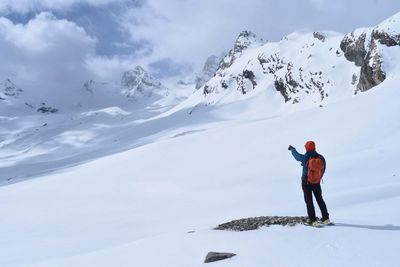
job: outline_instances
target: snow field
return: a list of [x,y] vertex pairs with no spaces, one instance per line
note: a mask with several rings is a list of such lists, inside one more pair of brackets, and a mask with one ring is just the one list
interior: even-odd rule
[[[393,100],[400,95],[390,80],[386,85],[362,95],[321,108],[314,108],[278,117],[252,120],[245,118],[200,126],[183,125],[184,131],[175,130],[161,134],[148,144],[135,149],[103,158],[51,175],[6,186],[0,188],[0,210],[3,215],[0,230],[2,248],[0,262],[2,266],[202,266],[203,258],[210,249],[238,253],[237,257],[213,265],[224,266],[263,266],[267,264],[285,266],[325,266],[396,266],[400,225],[400,217],[394,211],[400,202],[400,171],[397,164],[398,138],[400,134],[399,105]],[[211,229],[220,223],[244,217],[270,215],[305,215],[305,211],[300,184],[301,167],[292,159],[287,147],[290,143],[302,151],[305,139],[315,139],[318,149],[328,160],[323,192],[331,215],[337,226],[315,229],[302,226],[265,228],[261,230],[241,233],[215,231]],[[310,263],[310,249],[315,257]]]

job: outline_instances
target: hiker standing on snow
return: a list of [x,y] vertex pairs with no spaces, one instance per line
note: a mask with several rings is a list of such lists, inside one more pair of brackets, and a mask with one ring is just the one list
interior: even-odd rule
[[318,226],[319,224],[316,217],[315,212],[312,195],[314,195],[322,214],[321,222],[324,224],[330,224],[329,215],[327,208],[322,196],[322,192],[320,183],[326,168],[326,162],[324,157],[316,152],[316,147],[314,141],[308,141],[305,145],[306,152],[304,155],[297,152],[297,151],[294,147],[290,145],[288,149],[290,150],[293,156],[296,160],[300,162],[303,167],[302,178],[302,187],[304,194],[304,198],[306,203],[308,216],[309,220],[308,223],[313,226]]

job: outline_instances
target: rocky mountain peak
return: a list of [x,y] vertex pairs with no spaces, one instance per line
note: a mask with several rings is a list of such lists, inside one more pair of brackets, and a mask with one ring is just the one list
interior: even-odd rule
[[400,45],[400,13],[397,14],[386,20],[374,28],[360,29],[346,35],[343,39],[340,46],[347,60],[355,63],[355,65],[360,67],[359,82],[357,85],[357,91],[366,91],[374,87],[384,81],[386,77],[385,71],[383,68],[382,56],[380,53],[379,46],[391,47]]
[[160,93],[167,94],[167,90],[165,86],[163,86],[161,82],[152,76],[145,70],[141,66],[137,66],[135,69],[124,72],[121,79],[121,84],[123,93],[129,98],[135,99],[142,96],[151,97],[155,93]]
[[137,66],[132,70],[126,71],[123,73],[122,80],[123,85],[129,87],[134,86],[142,80],[146,80],[151,79],[149,73],[144,70],[141,66]]
[[263,43],[263,40],[258,38],[257,37],[253,32],[245,30],[240,33],[235,42],[233,48],[228,53],[222,60],[219,65],[219,70],[217,73],[221,74],[223,70],[228,68],[233,64],[236,59],[240,57],[243,52],[251,46],[254,45],[259,45]]
[[259,41],[254,33],[250,31],[245,30],[240,33],[235,42],[233,50],[234,53],[239,53],[251,46],[253,43],[257,43]]

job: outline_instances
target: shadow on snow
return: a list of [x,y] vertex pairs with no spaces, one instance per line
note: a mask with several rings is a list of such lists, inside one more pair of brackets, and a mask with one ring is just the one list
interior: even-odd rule
[[367,225],[350,224],[342,223],[335,223],[335,226],[342,227],[356,228],[373,230],[390,231],[400,231],[400,226],[395,226],[390,224],[381,226]]

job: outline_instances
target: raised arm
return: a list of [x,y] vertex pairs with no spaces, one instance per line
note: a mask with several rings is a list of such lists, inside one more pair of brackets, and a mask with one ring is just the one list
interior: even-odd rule
[[293,146],[290,150],[294,158],[298,161],[302,163],[304,163],[305,159],[305,155],[298,153],[296,149]]

